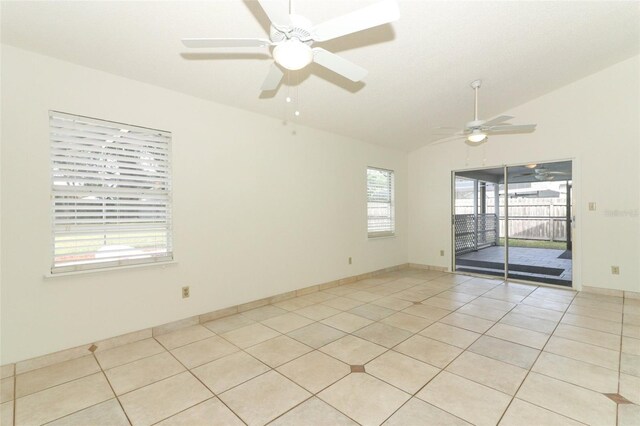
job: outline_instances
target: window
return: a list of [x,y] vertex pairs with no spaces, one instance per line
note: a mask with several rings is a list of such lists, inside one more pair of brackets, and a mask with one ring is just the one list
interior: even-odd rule
[[369,167],[367,168],[368,230],[368,237],[394,236],[395,232],[394,193],[394,171]]
[[50,128],[52,191],[53,251],[52,273],[56,273],[172,260],[170,152],[171,133],[51,111],[49,112]]

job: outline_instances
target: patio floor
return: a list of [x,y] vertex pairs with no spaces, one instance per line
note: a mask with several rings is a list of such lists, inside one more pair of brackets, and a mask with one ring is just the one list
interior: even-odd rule
[[[510,278],[567,286],[571,286],[572,280],[572,261],[569,255],[567,259],[559,257],[566,251],[560,250],[539,248],[509,247]],[[456,272],[470,272],[489,275],[504,276],[504,260],[505,246],[491,246],[477,251],[456,256]]]

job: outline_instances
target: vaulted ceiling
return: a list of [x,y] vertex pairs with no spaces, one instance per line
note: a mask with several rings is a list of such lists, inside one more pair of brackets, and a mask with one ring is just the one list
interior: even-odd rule
[[[400,1],[401,18],[398,22],[327,42],[320,45],[370,70],[363,83],[353,83],[314,65],[289,75],[275,96],[263,96],[259,89],[272,60],[268,48],[211,50],[195,53],[184,48],[179,39],[187,37],[266,37],[269,20],[255,1],[221,0],[206,2],[189,1],[169,2],[88,1],[2,2],[2,42],[100,70],[281,119],[291,119],[292,111],[286,109],[285,96],[292,96],[299,101],[300,116],[295,118],[302,124],[370,142],[409,151],[436,139],[431,130],[438,126],[460,126],[473,117],[473,94],[468,85],[474,79],[483,78],[480,102],[481,117],[488,118],[629,57],[640,51],[640,2],[578,2],[572,1],[462,2]],[[317,23],[364,6],[373,1],[337,0],[293,0],[292,10]],[[516,121],[527,122],[527,116]]]

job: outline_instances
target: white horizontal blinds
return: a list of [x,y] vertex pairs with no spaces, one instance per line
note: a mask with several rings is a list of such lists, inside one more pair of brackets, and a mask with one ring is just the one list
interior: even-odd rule
[[170,260],[172,255],[170,189],[170,150],[171,134],[167,132],[50,111],[53,236],[53,258],[52,273]]
[[394,202],[394,172],[390,170],[381,169],[370,167],[367,170],[367,196],[368,202],[367,206],[368,212],[368,234],[370,237],[394,235],[395,231]]

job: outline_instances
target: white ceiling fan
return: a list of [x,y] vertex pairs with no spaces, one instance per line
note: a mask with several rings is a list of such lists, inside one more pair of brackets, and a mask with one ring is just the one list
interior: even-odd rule
[[[569,176],[572,174],[568,172],[551,170],[543,166],[541,167],[535,167],[538,165],[534,165],[532,172],[515,175],[514,177],[522,177],[531,176],[538,180],[543,181],[548,181],[555,180],[556,177]],[[533,167],[525,166],[528,168],[532,168]]]
[[474,120],[466,123],[463,129],[448,127],[442,127],[437,129],[441,135],[444,130],[444,134],[450,135],[454,132],[453,136],[448,137],[434,141],[432,144],[437,144],[465,138],[466,142],[471,145],[479,145],[486,141],[490,135],[500,135],[522,133],[529,133],[535,130],[537,124],[517,125],[513,125],[505,122],[515,118],[510,116],[500,116],[488,121],[478,119],[478,92],[481,86],[482,80],[476,80],[471,83],[471,87],[474,89],[475,95]]
[[330,70],[355,82],[362,80],[368,74],[367,70],[337,55],[319,47],[310,47],[316,42],[323,42],[395,21],[399,18],[399,8],[395,0],[385,0],[314,26],[308,19],[302,16],[289,13],[289,0],[257,0],[263,9],[271,22],[270,38],[186,38],[181,41],[187,48],[255,47],[274,46],[273,53],[274,61],[261,88],[263,92],[277,89],[284,75],[283,71],[278,65],[288,70],[299,70],[314,62]]

